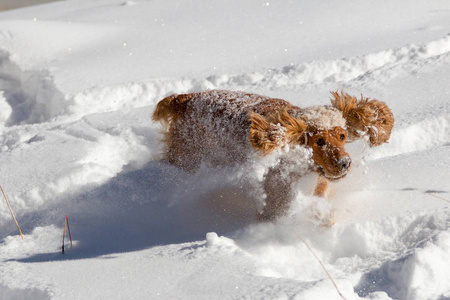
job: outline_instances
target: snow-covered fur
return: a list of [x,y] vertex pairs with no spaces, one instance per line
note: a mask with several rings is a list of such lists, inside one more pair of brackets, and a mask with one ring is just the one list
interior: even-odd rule
[[342,115],[342,112],[333,107],[329,106],[314,106],[302,110],[300,115],[296,116],[306,122],[310,128],[314,128],[318,130],[327,130],[336,127],[346,128],[346,122]]
[[[266,197],[266,206],[259,219],[272,219],[286,210],[292,197],[290,185],[303,174],[295,170],[305,170],[305,165],[295,167],[295,163],[305,164],[305,160],[295,161],[289,158],[289,152],[282,150],[292,146],[308,148],[313,155],[309,169],[319,172],[318,183],[314,191],[314,195],[327,196],[328,181],[344,178],[350,168],[351,160],[344,147],[348,134],[352,140],[368,135],[371,145],[378,145],[388,141],[394,120],[391,112],[384,102],[362,98],[359,102],[353,97],[343,92],[333,92],[332,105],[303,108],[297,107],[284,100],[236,91],[212,90],[203,92],[169,96],[159,102],[153,114],[153,120],[161,122],[164,126],[164,142],[167,147],[166,158],[168,162],[186,170],[195,171],[202,163],[217,166],[223,166],[246,162],[257,153],[264,156],[277,152],[280,157],[278,165],[271,168],[266,174],[264,185]],[[289,173],[279,171],[290,169]]]

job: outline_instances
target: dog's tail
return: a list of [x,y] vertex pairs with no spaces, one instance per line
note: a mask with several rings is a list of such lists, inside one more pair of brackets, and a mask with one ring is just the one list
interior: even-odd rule
[[152,120],[156,122],[161,122],[164,126],[168,126],[177,120],[179,116],[185,112],[186,108],[186,102],[188,99],[187,95],[182,95],[174,94],[167,97],[160,101],[157,105],[154,111],[152,116]]

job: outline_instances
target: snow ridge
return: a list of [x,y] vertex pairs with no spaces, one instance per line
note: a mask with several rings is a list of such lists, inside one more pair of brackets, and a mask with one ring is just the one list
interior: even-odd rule
[[99,87],[81,92],[72,96],[66,103],[68,112],[74,116],[80,116],[85,114],[134,108],[155,104],[163,98],[173,93],[182,93],[197,92],[209,89],[231,89],[235,90],[253,88],[297,89],[300,85],[325,83],[330,82],[343,83],[352,81],[376,70],[384,69],[387,73],[393,66],[406,64],[412,61],[439,56],[450,52],[450,34],[440,39],[421,45],[410,45],[396,49],[391,49],[363,56],[348,58],[332,61],[314,61],[309,63],[286,66],[280,70],[274,69],[269,69],[265,71],[238,75],[216,75],[201,79],[191,79],[187,78],[177,79],[157,79],[146,82],[135,82],[111,86]]
[[324,82],[348,82],[371,71],[381,68],[386,68],[398,64],[403,64],[409,61],[422,58],[429,58],[435,56],[441,55],[450,51],[450,34],[442,38],[426,44],[418,45],[413,44],[396,49],[390,49],[357,57],[347,58],[331,61],[315,61],[307,63],[286,66],[280,70],[276,69],[270,69],[265,71],[231,76],[226,75],[209,77],[208,79],[213,85],[223,87],[254,86],[262,86],[270,88],[289,87],[297,86],[307,84],[316,84]]
[[371,149],[366,158],[369,160],[374,160],[386,157],[409,153],[417,151],[422,151],[442,146],[450,146],[450,114],[444,114],[446,115],[433,116],[416,123],[394,130],[388,144],[381,148],[377,148]]
[[[286,66],[280,70],[274,69],[269,69],[265,71],[238,75],[216,75],[201,79],[191,79],[187,78],[177,79],[164,78],[143,82],[134,82],[94,88],[64,97],[61,92],[57,89],[49,76],[45,71],[22,71],[9,59],[9,55],[5,52],[0,52],[0,89],[4,91],[0,96],[0,105],[5,107],[0,118],[6,120],[4,125],[9,126],[19,124],[44,122],[56,117],[61,117],[73,120],[88,114],[130,109],[156,104],[159,100],[172,93],[183,93],[196,92],[208,89],[244,89],[260,87],[269,88],[282,88],[297,89],[300,85],[311,84],[317,84],[329,82],[342,83],[348,82],[379,69],[389,70],[393,66],[410,62],[415,60],[440,56],[450,51],[450,34],[440,39],[421,45],[410,45],[395,50],[391,49],[359,57],[346,58],[332,61],[314,61],[309,63]],[[10,103],[15,103],[12,108]]]

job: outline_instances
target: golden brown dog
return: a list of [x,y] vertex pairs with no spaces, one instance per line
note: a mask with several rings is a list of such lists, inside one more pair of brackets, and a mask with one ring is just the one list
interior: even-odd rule
[[[313,193],[318,196],[326,196],[327,192],[328,182],[341,179],[348,173],[352,161],[345,149],[345,143],[367,136],[370,146],[376,146],[388,141],[394,122],[394,115],[384,102],[369,99],[362,96],[360,100],[343,92],[332,92],[331,105],[302,108],[297,107],[284,100],[241,92],[217,90],[203,92],[169,96],[159,102],[153,114],[153,120],[161,122],[165,129],[164,143],[167,147],[166,158],[168,162],[185,170],[194,171],[203,163],[215,166],[222,166],[242,163],[252,158],[256,152],[263,156],[274,154],[279,156],[278,164],[269,169],[264,180],[264,189],[266,197],[264,211],[257,217],[261,220],[270,220],[282,214],[288,207],[293,195],[291,188],[292,183],[304,174],[305,168],[315,171],[320,175]],[[311,154],[310,164],[303,160],[296,160],[288,150],[296,147],[309,150]]]

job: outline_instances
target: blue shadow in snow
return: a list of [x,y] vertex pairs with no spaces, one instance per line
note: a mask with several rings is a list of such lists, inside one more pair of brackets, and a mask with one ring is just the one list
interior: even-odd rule
[[[121,173],[103,185],[83,194],[74,196],[68,201],[59,201],[57,205],[41,212],[39,217],[36,212],[23,219],[28,219],[27,228],[33,228],[38,224],[42,226],[53,224],[61,228],[61,239],[63,231],[64,215],[68,215],[72,237],[77,243],[71,250],[66,246],[66,254],[58,253],[40,254],[17,260],[23,262],[35,262],[96,257],[117,253],[135,251],[155,246],[204,240],[207,232],[213,231],[223,235],[243,227],[255,221],[255,209],[250,194],[245,187],[238,188],[232,187],[203,192],[197,190],[197,186],[192,184],[192,175],[161,162],[151,162],[142,169]],[[250,206],[235,207],[236,201],[247,202]]]

